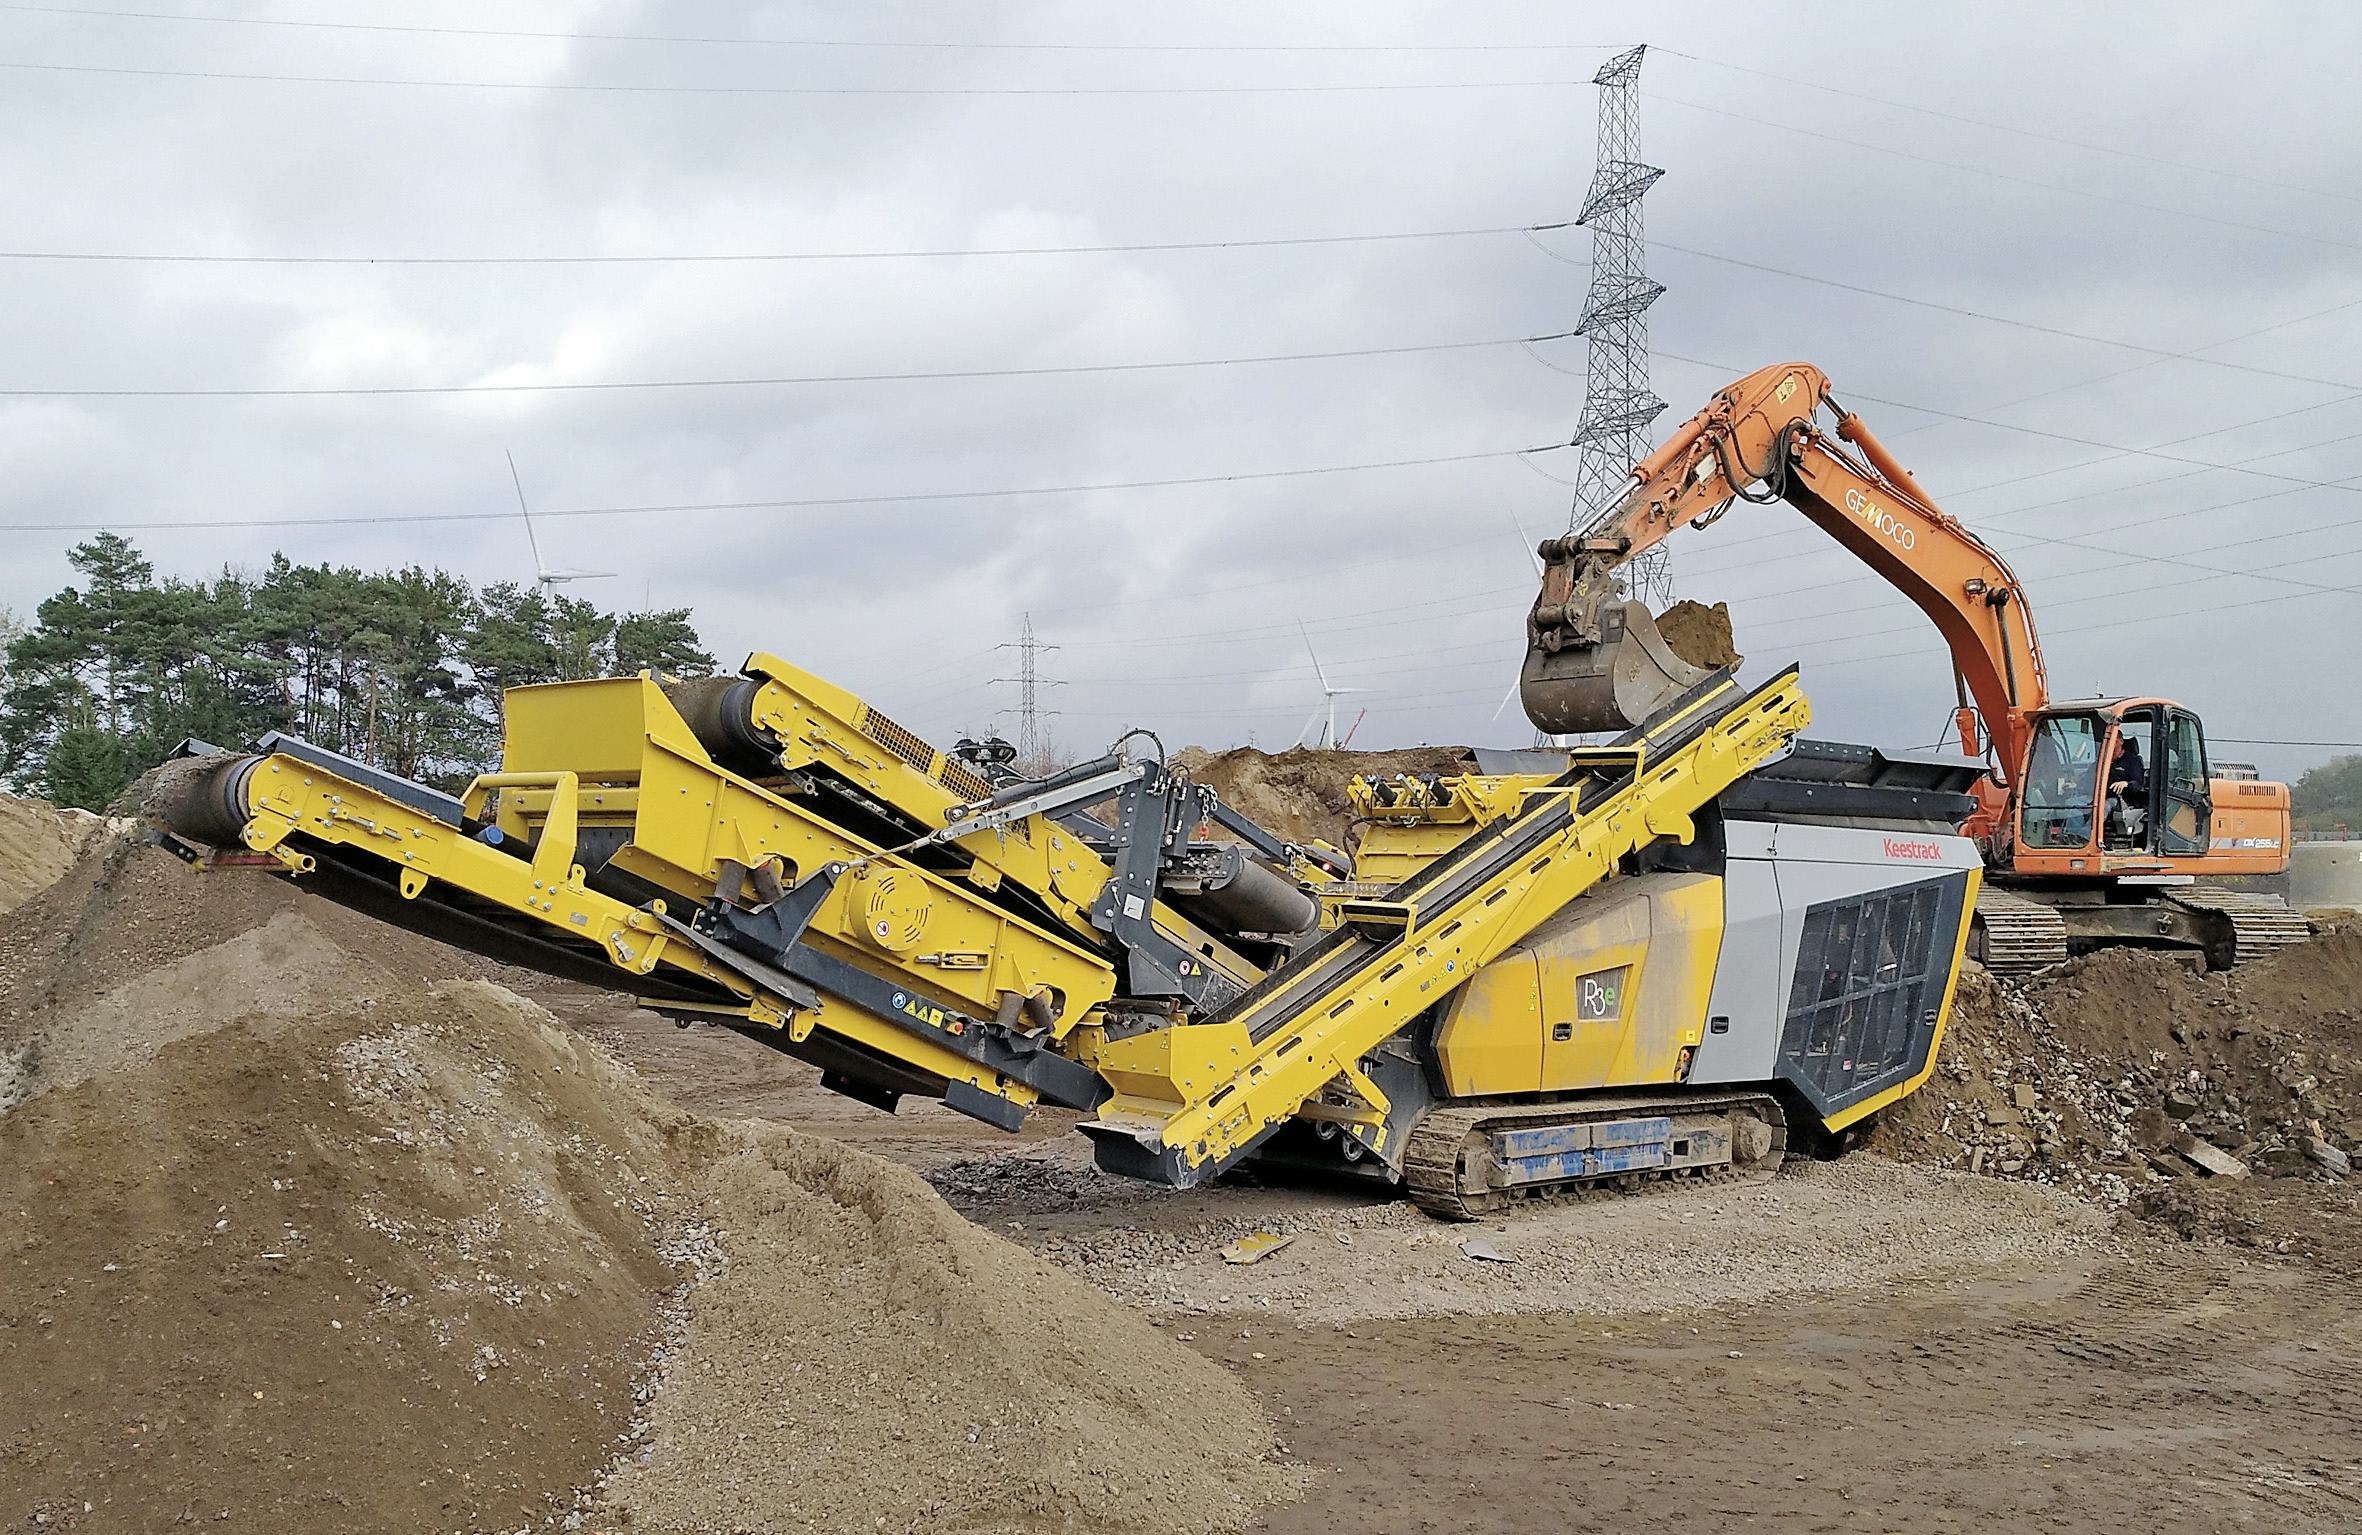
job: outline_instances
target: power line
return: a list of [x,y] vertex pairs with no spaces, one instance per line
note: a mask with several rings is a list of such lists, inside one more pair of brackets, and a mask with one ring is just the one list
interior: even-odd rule
[[112,66],[5,60],[0,68],[47,73],[235,82],[599,94],[686,95],[737,97],[1084,97],[1309,95],[1560,88],[1581,83],[1565,78],[1510,80],[1322,83],[1180,86],[1046,86],[1024,87],[914,86],[712,85],[551,81],[517,81],[345,76],[218,70],[189,70],[158,67]]
[[2362,242],[2226,218],[2085,188],[2081,188],[1834,134],[1792,123],[1670,97],[1651,91],[1650,97],[1689,110],[1861,149],[1874,153],[2064,194],[2146,210],[2204,223],[2346,249],[2362,249]]
[[[2156,361],[2187,360],[2233,371],[2348,390],[2362,389],[2362,384],[2198,356],[2191,350],[2176,350],[2007,316],[1937,300],[1925,299],[1661,240],[1650,240],[1651,247],[1769,275],[2058,338],[2087,342],[2147,354]],[[2362,305],[2362,299],[2346,301],[2305,319],[2312,319]],[[1548,233],[1554,226],[1535,226],[1535,233]],[[2249,339],[2245,334],[2230,340]]]
[[[2175,473],[1980,514],[1973,525],[1984,529],[1994,522],[2091,500],[2193,479],[2215,471],[2214,467],[2196,467]],[[1966,496],[2138,455],[2128,450],[1967,487],[1947,493],[1940,501],[1951,504]],[[2341,397],[2177,437],[2173,441],[2186,442],[2261,425],[2362,399],[2362,394]],[[2136,518],[2098,531],[2162,522],[2294,493],[2309,487],[2298,485],[2153,518]],[[2346,432],[2327,438],[2276,449],[2232,461],[2232,465],[2258,463],[2274,458],[2340,445],[2362,436],[2362,432]],[[1717,545],[1717,553],[1774,540],[1787,541],[1802,529],[1793,526],[1726,540]],[[1802,552],[1743,561],[1753,567],[1800,557]],[[1714,563],[1704,568],[1709,572],[1730,567]],[[1828,547],[1816,541],[1811,553]]]
[[2362,198],[2321,188],[2191,163],[2083,139],[2048,133],[2003,121],[1972,116],[1913,102],[1866,93],[1668,47],[1659,50],[1676,58],[1903,111],[2109,155],[2170,169],[2247,182],[2254,185],[2349,202],[2362,202]]
[[1004,368],[896,371],[852,374],[762,376],[723,378],[386,386],[164,387],[65,389],[0,389],[0,398],[282,398],[467,395],[672,390],[962,380],[1159,371],[1363,358],[1513,347],[1566,338],[1572,331],[1533,336],[1246,356]]
[[[1437,619],[1463,617],[1490,610],[1489,599],[1517,593],[1525,588],[1500,588],[1454,594],[1410,605],[1390,605],[1386,621],[1353,625],[1324,625],[1323,634],[1349,633],[1359,629],[1397,629],[1401,617],[1423,608],[1443,608],[1428,616]],[[1133,640],[1071,642],[1080,648],[1097,649],[1188,646],[1200,641],[1248,643],[1292,633],[1288,624],[1273,624],[1259,630],[1230,628],[1188,632],[1166,632]],[[2188,564],[2172,556],[2147,556],[2138,552],[2035,535],[2023,535],[2040,541],[2123,557],[2110,562],[2086,567],[2074,574],[2078,577],[2145,564]],[[2099,531],[2115,531],[2162,522],[2295,493],[2305,487],[2299,486],[2154,517],[2132,519]],[[2322,527],[2287,530],[2219,543],[2213,547],[2226,549],[2332,532],[2362,522],[2360,516]],[[1778,595],[1788,600],[1808,592],[1859,584],[1870,577],[1863,572],[1808,587],[1782,587]],[[1807,645],[1833,643],[1914,631],[1916,625],[1803,641]],[[2219,569],[2201,566],[2211,579],[2225,576],[2276,581],[2288,580],[2260,570]],[[1817,622],[1869,609],[1858,606],[1815,614],[1784,622]],[[2022,515],[2062,503],[2047,503],[2012,509],[2007,515]],[[2353,589],[2294,582],[2318,590],[2349,592]],[[1473,599],[1488,599],[1484,606],[1468,607],[1452,606]],[[1111,685],[1127,680],[1122,678],[1092,678],[1090,682]],[[2338,550],[2323,558],[2340,558],[2362,550]],[[1401,654],[1441,654],[1431,646],[1420,651]],[[1772,625],[1755,627],[1750,633],[1781,626],[1778,620]],[[1211,675],[1244,676],[1261,674],[1243,672]],[[1357,661],[1388,659],[1381,657],[1355,657]],[[2107,595],[2135,595],[2132,590]],[[2301,447],[2278,452],[2304,451]],[[2307,595],[2301,592],[2282,596]]]
[[[1130,254],[1402,242],[1552,233],[1576,228],[1576,220],[1558,219],[1539,223],[1316,235],[1008,247],[879,249],[856,251],[693,252],[568,255],[320,255],[0,249],[0,260],[50,262],[329,266],[411,266],[735,264]],[[1651,248],[1786,279],[2015,329],[2142,353],[2154,361],[2186,360],[2231,371],[2349,390],[2362,388],[2360,383],[2199,356],[2202,352],[2362,306],[2358,298],[2192,349],[2177,350],[1878,288],[1662,239],[1651,239]],[[1553,259],[1589,265],[1535,241]],[[1517,339],[1531,343],[1567,338],[1564,332]],[[1476,342],[1446,346],[1501,345],[1515,342]]]
[[853,39],[534,30],[268,18],[0,2],[0,11],[55,15],[314,30],[560,41],[599,41],[799,48],[1038,52],[1355,54],[1607,51],[1617,45],[1569,42],[1501,43],[1366,43],[1264,44],[1088,43],[920,39]]
[[[1944,410],[1867,393],[1849,388],[1844,392],[1852,398],[1964,423],[1969,423],[2040,438],[2105,450],[2112,456],[2138,456],[2194,466],[2199,469],[2244,474],[2304,486],[2350,490],[2357,488],[2337,481],[2326,481],[2256,469],[2237,461],[2226,463],[2193,459],[2154,448],[2136,448],[2066,433],[2014,423],[1970,413]],[[1656,355],[1704,366],[1716,365],[1676,353],[1664,352]],[[2336,384],[2341,388],[2355,390],[2351,384]]]
[[[1544,444],[1528,447],[1344,464],[1150,479],[1025,487],[697,503],[543,509],[534,514],[542,519],[764,510],[792,510],[1003,499],[1262,481],[1494,460],[1562,450],[1564,444]],[[0,524],[0,532],[168,531],[255,528],[452,523],[489,523],[517,518],[516,511],[485,512],[348,514],[261,518]]]
[[615,265],[772,263],[1136,254],[1425,241],[1524,234],[1562,224],[1520,225],[1515,224],[1405,231],[1007,247],[883,249],[852,251],[803,251],[557,255],[314,255],[35,250],[0,250],[0,260],[58,262],[220,265],[378,266]]
[[[1501,611],[1496,600],[1516,596],[1528,587],[1501,587],[1455,593],[1407,605],[1388,604],[1386,621],[1345,625],[1323,624],[1322,634],[1338,634],[1374,629],[1399,630],[1400,618],[1423,609],[1441,609],[1425,616],[1442,621]],[[1168,648],[1227,644],[1250,645],[1294,632],[1288,624],[1275,624],[1260,629],[1231,627],[1190,632],[1161,631],[1155,636],[1127,640],[1069,641],[1070,648],[1095,649]],[[2294,486],[2154,516],[2132,518],[2094,531],[2111,532],[2149,526],[2299,493],[2307,487]],[[1111,607],[1135,608],[1144,604],[1226,594],[1236,585],[1064,606],[1059,611],[1067,615]],[[1439,550],[1431,549],[1355,562],[1297,576],[1247,584],[1258,587],[1288,585],[1311,579],[1330,579],[1342,572],[1410,559],[1431,561]],[[1812,592],[1861,585],[1875,578],[1870,572],[1857,571],[1808,586],[1781,585],[1774,594],[1784,602]],[[2072,571],[2075,578],[2152,563],[2175,563],[2131,551],[2088,545],[2092,549],[2125,557]],[[2361,518],[2351,518],[2325,526],[2288,530],[2214,546],[2224,548],[2313,536],[2355,525]],[[1426,645],[1415,651],[1352,658],[1358,663],[1415,656],[1421,657],[1493,648],[1494,640],[1444,648]],[[1749,626],[1750,635],[1794,623],[1817,622],[1867,608],[1853,607]],[[1991,517],[2015,517],[2052,509],[2086,497],[2078,496],[2008,509]],[[1196,674],[1197,680],[1262,676],[1277,670],[1276,669]],[[2274,579],[2268,573],[2254,570],[2222,570],[2222,576]],[[1817,541],[1811,549],[1775,558],[1785,560],[1828,551],[1832,546]],[[2329,444],[2313,443],[2274,451],[2261,458],[2306,451]],[[1770,533],[1723,543],[1724,549],[1783,535]],[[1483,539],[1457,540],[1443,548],[1470,548],[1492,541]],[[1111,685],[1127,679],[1094,677],[1090,682]],[[1752,568],[1766,562],[1748,559],[1737,564]],[[1872,631],[1877,634],[1910,632],[1908,628]],[[1833,640],[1861,638],[1865,635],[1829,636]],[[962,682],[937,691],[950,691],[970,684]],[[1734,566],[1719,563],[1707,569],[1724,570]],[[2107,596],[2135,595],[2136,588]],[[938,666],[926,675],[934,676],[947,668]],[[2188,473],[2167,479],[2190,478]]]

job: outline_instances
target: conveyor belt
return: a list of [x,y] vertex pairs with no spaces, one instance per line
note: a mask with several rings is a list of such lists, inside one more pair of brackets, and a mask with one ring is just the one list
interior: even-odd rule
[[1570,770],[1534,796],[1520,813],[1480,831],[1380,899],[1339,900],[1340,926],[1307,954],[1201,1021],[1145,1041],[1112,1043],[1100,1057],[1119,1093],[1085,1129],[1094,1136],[1102,1165],[1125,1174],[1190,1185],[1234,1162],[1340,1075],[1375,1110],[1384,1102],[1357,1064],[1368,1051],[1452,992],[1572,899],[1613,872],[1624,857],[1666,835],[1686,835],[1693,815],[1742,775],[1779,755],[1808,720],[1809,710],[1791,669],[1750,694],[1722,673],[1708,680],[1657,720],[1608,747],[1579,751]]
[[[1636,766],[1655,763],[1692,742],[1748,701],[1724,670],[1691,692],[1660,720],[1627,733],[1598,754],[1626,754],[1620,771],[1603,771],[1598,755],[1579,761],[1517,815],[1484,828],[1388,893],[1383,901],[1438,913],[1497,879],[1526,855],[1632,784]],[[1401,933],[1374,940],[1350,923],[1330,933],[1320,944],[1208,1018],[1209,1022],[1246,1020],[1251,1038],[1264,1039],[1380,961],[1401,942]]]

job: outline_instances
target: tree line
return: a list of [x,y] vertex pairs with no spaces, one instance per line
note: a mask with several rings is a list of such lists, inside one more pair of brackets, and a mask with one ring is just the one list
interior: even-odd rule
[[2293,786],[2292,799],[2295,822],[2300,829],[2317,836],[2362,834],[2362,755],[2344,755],[2307,771]]
[[286,731],[405,776],[450,786],[494,765],[500,750],[499,696],[508,686],[655,670],[693,676],[715,669],[684,608],[627,615],[532,585],[500,582],[477,588],[451,573],[415,566],[377,573],[326,565],[297,565],[280,554],[259,574],[228,569],[208,582],[163,577],[129,539],[103,532],[69,552],[77,580],[40,604],[28,624],[0,623],[0,779],[59,804],[101,809],[187,736],[239,747],[272,730]]

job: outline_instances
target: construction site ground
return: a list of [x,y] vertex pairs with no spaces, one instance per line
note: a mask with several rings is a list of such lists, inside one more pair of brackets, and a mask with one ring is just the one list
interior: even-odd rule
[[[467,956],[244,872],[198,876],[116,829],[11,803],[21,880],[0,899],[0,1523],[47,1531],[212,1527],[413,1531],[825,1532],[1644,1530],[2332,1532],[2362,1527],[2362,1178],[2362,928],[2346,927],[2224,978],[2137,953],[2078,960],[2024,987],[1966,978],[1936,1076],[1848,1153],[1750,1180],[1641,1185],[1451,1226],[1370,1185],[1246,1179],[1181,1193],[1099,1175],[1067,1116],[1044,1110],[1011,1137],[922,1101],[891,1115],[821,1090],[813,1070],[719,1027],[680,1028],[611,994]],[[1258,1263],[1229,1263],[1223,1249],[1257,1234],[1280,1244]]]
[[[2312,1260],[2276,1249],[2323,1222],[2362,1232],[2362,1207],[2350,1186],[2302,1182],[2247,1198],[2286,1205],[2238,1243],[2120,1214],[2062,1190],[1854,1154],[1749,1183],[1665,1185],[1537,1207],[1476,1227],[1438,1224],[1375,1191],[1285,1186],[1163,1191],[1099,1175],[1058,1117],[1041,1113],[1016,1142],[929,1104],[889,1116],[819,1091],[806,1070],[721,1032],[670,1025],[567,989],[542,998],[692,1108],[786,1118],[918,1169],[963,1213],[1086,1277],[1245,1380],[1269,1407],[1291,1459],[1316,1470],[1302,1500],[1272,1509],[1260,1527],[1274,1532],[1592,1529],[2347,1531],[2362,1523],[2362,1305],[2347,1240]],[[1252,1267],[1225,1263],[1220,1248],[1257,1230],[1294,1239]]]

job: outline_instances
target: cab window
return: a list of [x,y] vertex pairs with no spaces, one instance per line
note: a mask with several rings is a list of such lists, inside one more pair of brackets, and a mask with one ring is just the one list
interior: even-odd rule
[[2021,794],[2020,842],[2032,848],[2070,848],[2086,846],[2091,841],[2093,816],[2098,796],[2097,768],[2099,721],[2089,714],[2046,717],[2037,727]]
[[2172,792],[2201,799],[2208,795],[2209,770],[2202,736],[2197,719],[2189,714],[2177,711],[2169,716],[2167,728],[2169,735],[2166,759],[2169,764],[2168,782]]

